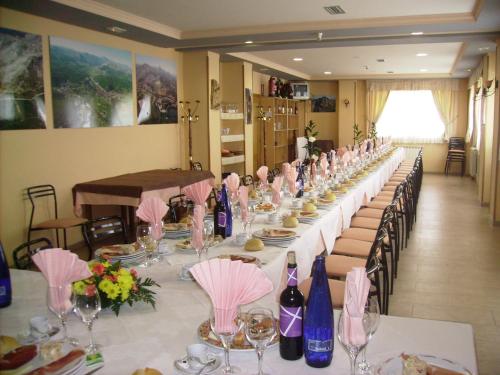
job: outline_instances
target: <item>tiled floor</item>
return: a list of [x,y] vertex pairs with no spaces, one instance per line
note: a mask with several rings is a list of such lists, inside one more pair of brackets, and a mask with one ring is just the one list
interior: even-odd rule
[[390,314],[394,315],[461,322],[473,324],[480,375],[500,375],[500,227],[494,227],[489,223],[488,209],[479,206],[474,182],[468,178],[425,174],[418,207],[418,217],[407,248],[402,253],[399,264],[399,275],[395,285],[394,294],[390,300]]

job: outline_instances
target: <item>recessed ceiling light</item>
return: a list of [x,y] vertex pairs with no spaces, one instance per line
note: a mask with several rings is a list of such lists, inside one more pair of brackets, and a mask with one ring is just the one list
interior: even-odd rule
[[429,55],[426,53],[417,53],[416,56],[419,57],[424,57]]
[[386,62],[385,61],[385,59],[381,59],[383,58],[375,60],[380,63]]
[[490,48],[486,46],[487,47],[480,47],[478,48],[480,52],[481,51],[488,51]]
[[428,69],[420,69],[420,72],[428,72]]
[[303,61],[303,58],[299,57],[295,57],[294,59],[293,57],[293,61]]
[[411,32],[411,35],[421,35],[425,34],[421,31],[417,31],[419,32]]
[[245,41],[245,44],[251,44],[254,42],[252,40],[249,40]]
[[118,26],[109,26],[111,27],[109,27],[105,28],[113,33],[118,34],[120,34],[126,32],[127,30]]
[[473,70],[470,68],[464,70],[467,72],[471,72]]
[[333,73],[330,71],[325,71],[324,74],[326,75],[330,75]]
[[394,71],[387,71],[388,74],[394,74]]

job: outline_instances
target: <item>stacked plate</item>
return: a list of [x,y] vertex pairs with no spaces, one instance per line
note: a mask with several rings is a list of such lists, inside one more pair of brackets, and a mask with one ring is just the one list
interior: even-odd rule
[[319,218],[319,214],[316,212],[311,212],[301,211],[299,214],[299,216],[297,218],[300,223],[309,224],[311,224]]
[[188,237],[192,236],[191,235],[191,228],[185,224],[179,223],[170,223],[164,225],[165,234],[165,238],[170,239],[178,239]]
[[329,209],[333,207],[335,203],[335,200],[329,200],[322,198],[318,198],[318,202],[317,202],[316,206],[321,209]]
[[136,264],[140,263],[144,260],[145,254],[145,250],[137,250],[133,244],[121,244],[115,245],[106,246],[96,250],[95,255],[98,257],[105,255],[109,257],[112,264],[119,261],[124,265],[131,264]]
[[295,232],[290,230],[280,229],[263,229],[253,233],[253,236],[262,240],[264,244],[274,246],[287,248],[294,241],[297,236]]

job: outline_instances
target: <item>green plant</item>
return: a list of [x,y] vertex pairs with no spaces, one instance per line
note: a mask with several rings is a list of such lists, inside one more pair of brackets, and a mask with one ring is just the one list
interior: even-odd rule
[[376,147],[377,136],[377,132],[375,123],[373,122],[372,122],[368,132],[368,138],[371,139],[372,139],[374,147]]
[[311,119],[308,124],[308,125],[305,126],[305,137],[307,141],[307,143],[304,147],[308,152],[310,158],[314,155],[319,156],[320,152],[321,152],[320,148],[315,145],[316,140],[319,133],[316,129],[316,124]]
[[358,124],[356,122],[353,127],[353,140],[354,144],[356,144],[361,145],[362,141],[362,132],[359,128]]

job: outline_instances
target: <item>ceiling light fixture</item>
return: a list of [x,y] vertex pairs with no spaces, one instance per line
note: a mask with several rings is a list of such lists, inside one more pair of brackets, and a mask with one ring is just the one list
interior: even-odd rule
[[127,31],[127,30],[118,26],[111,26],[106,28],[107,30],[112,32],[113,33],[117,34],[121,34]]
[[420,69],[420,72],[428,72],[428,69]]
[[251,44],[254,42],[252,40],[249,40],[245,41],[245,44]]
[[380,63],[386,62],[385,61],[385,59],[381,59],[383,58],[375,60]]
[[419,57],[425,57],[429,55],[426,53],[417,53],[416,56]]
[[326,75],[330,75],[333,73],[330,71],[325,71],[324,74]]
[[467,72],[471,72],[473,70],[470,68],[464,70]]
[[317,39],[318,41],[322,41],[323,37],[323,33],[322,32],[318,32],[317,35]]
[[298,61],[303,61],[303,58],[299,57],[295,57],[294,59],[293,57],[293,61],[295,61],[300,62]]
[[417,31],[419,32],[410,32],[412,33],[410,34],[415,36],[417,35],[421,35],[425,34],[421,31]]
[[387,71],[388,74],[394,74],[394,71]]
[[489,49],[489,47],[485,46],[487,47],[479,47],[478,50],[481,51],[488,51]]

